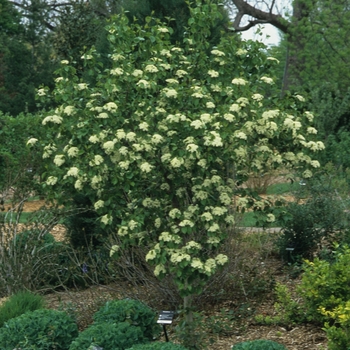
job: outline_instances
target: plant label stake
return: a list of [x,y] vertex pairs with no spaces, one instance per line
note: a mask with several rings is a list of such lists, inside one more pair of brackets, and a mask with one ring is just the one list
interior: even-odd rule
[[169,341],[166,330],[166,325],[171,324],[172,324],[174,315],[176,313],[173,311],[161,311],[159,314],[158,318],[157,323],[162,325],[164,331],[166,342],[170,342]]

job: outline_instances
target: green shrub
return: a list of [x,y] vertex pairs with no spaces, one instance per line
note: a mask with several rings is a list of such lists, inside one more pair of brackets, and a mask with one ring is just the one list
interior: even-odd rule
[[54,236],[50,233],[46,233],[42,236],[40,230],[34,230],[26,230],[18,233],[15,239],[15,243],[18,250],[18,252],[22,252],[28,249],[33,249],[34,245],[39,249],[43,249],[47,252],[52,252],[54,248],[56,242]]
[[134,344],[145,342],[141,328],[131,325],[125,321],[120,323],[100,323],[92,325],[79,334],[79,335],[71,344],[69,350],[88,350],[92,346],[101,347],[105,350],[124,350],[129,348]]
[[322,307],[326,311],[332,311],[341,304],[350,300],[350,288],[349,290],[350,280],[349,268],[350,262],[350,248],[347,246],[336,246],[333,255],[333,262],[323,260],[316,258],[313,262],[305,261],[304,272],[300,286],[298,290],[303,299],[310,318],[314,321],[324,322],[329,321],[329,317],[325,313],[320,311]]
[[99,311],[94,314],[94,323],[102,323],[106,322],[113,323],[126,322],[141,329],[144,337],[149,340],[153,340],[160,332],[160,326],[156,322],[157,314],[150,308],[138,300],[125,299],[121,300],[108,301]]
[[0,348],[3,350],[12,350],[16,348],[44,350],[67,350],[72,342],[78,335],[78,329],[76,324],[66,313],[54,310],[44,309],[26,313],[10,320],[0,329]]
[[319,246],[320,242],[324,239],[328,239],[338,231],[344,227],[344,214],[342,204],[336,196],[332,184],[328,184],[321,182],[326,178],[321,178],[320,180],[316,180],[316,184],[307,185],[308,189],[302,189],[308,198],[304,204],[294,203],[289,204],[278,219],[281,223],[282,230],[282,234],[277,241],[277,245],[280,255],[285,262],[292,263],[299,262],[304,258],[311,258]]
[[269,340],[254,340],[252,341],[242,342],[235,345],[230,349],[234,350],[286,350],[286,349],[283,345],[273,341]]
[[28,291],[22,291],[24,292],[19,292],[13,295],[0,306],[0,327],[4,326],[4,323],[11,319],[21,315],[29,311],[34,311],[43,308],[45,303],[44,299],[41,295],[34,294]]
[[64,224],[67,230],[66,234],[70,243],[74,249],[79,249],[87,247],[94,247],[92,248],[100,247],[104,242],[108,232],[99,225],[98,215],[94,209],[90,199],[86,196],[82,194],[75,194],[71,201],[71,207],[77,211],[72,215],[67,216],[64,221]]
[[186,350],[186,348],[181,345],[170,342],[164,343],[166,342],[157,342],[159,341],[145,344],[137,344],[127,350]]

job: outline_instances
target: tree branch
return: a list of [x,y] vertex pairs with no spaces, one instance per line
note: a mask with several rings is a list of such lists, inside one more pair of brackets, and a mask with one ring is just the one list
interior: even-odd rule
[[[256,25],[260,24],[264,24],[268,23],[274,26],[280,30],[284,33],[288,33],[289,29],[289,24],[281,15],[271,13],[276,0],[273,0],[268,12],[263,11],[249,4],[243,0],[231,0],[237,8],[238,12],[236,16],[233,24],[234,30],[238,32],[245,31]],[[248,25],[242,26],[241,27],[240,23],[244,15],[246,15],[254,18],[254,20],[250,20]]]

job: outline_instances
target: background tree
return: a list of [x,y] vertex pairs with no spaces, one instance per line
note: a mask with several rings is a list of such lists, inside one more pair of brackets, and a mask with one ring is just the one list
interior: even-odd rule
[[343,91],[347,89],[349,77],[347,68],[349,64],[349,44],[347,39],[350,33],[349,1],[312,0],[295,0],[291,2],[290,7],[281,8],[281,3],[274,0],[264,2],[237,0],[230,0],[229,4],[234,5],[236,9],[233,27],[235,31],[244,31],[256,25],[270,23],[282,32],[287,43],[287,55],[283,86],[283,91],[293,88],[297,88],[311,89],[319,85],[321,81],[337,85]]

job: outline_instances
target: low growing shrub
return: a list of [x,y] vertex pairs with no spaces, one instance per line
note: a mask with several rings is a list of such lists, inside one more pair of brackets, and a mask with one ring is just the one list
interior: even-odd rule
[[132,325],[140,328],[144,337],[149,340],[153,340],[160,332],[160,326],[156,323],[157,315],[151,308],[137,300],[127,299],[108,301],[99,311],[95,313],[93,318],[95,323],[113,323],[126,322]]
[[[313,321],[325,322],[329,322],[330,316],[327,312],[332,311],[339,306],[350,300],[350,288],[349,290],[350,280],[349,268],[350,262],[350,246],[336,246],[333,255],[333,262],[321,260],[317,258],[312,262],[306,260],[304,267],[304,272],[300,286],[298,289],[299,294],[304,300],[305,308],[308,312],[308,318]],[[320,309],[324,310],[322,313]]]
[[18,317],[12,319],[5,323],[0,330],[0,347],[2,350],[25,349],[46,350],[50,349],[61,350],[68,350],[71,343],[78,335],[78,329],[76,323],[65,313],[59,311],[46,309],[42,309],[31,312],[28,312]]
[[34,311],[38,309],[42,309],[45,304],[44,298],[40,295],[34,294],[28,291],[22,291],[24,292],[19,292],[13,295],[0,306],[0,327],[2,327],[7,321],[23,314],[29,311]]
[[143,335],[143,333],[140,327],[134,326],[126,322],[122,322],[120,323],[102,323],[94,324],[87,328],[82,332],[79,335],[71,344],[68,350],[88,350],[91,346],[96,347],[100,347],[104,350],[124,350],[129,348],[134,344],[142,343],[146,341]]
[[186,348],[181,345],[170,342],[154,342],[150,343],[144,344],[138,344],[126,350],[187,350],[187,348]]
[[252,341],[242,342],[232,346],[231,350],[287,350],[284,346],[284,345],[278,343],[270,340],[254,340]]

